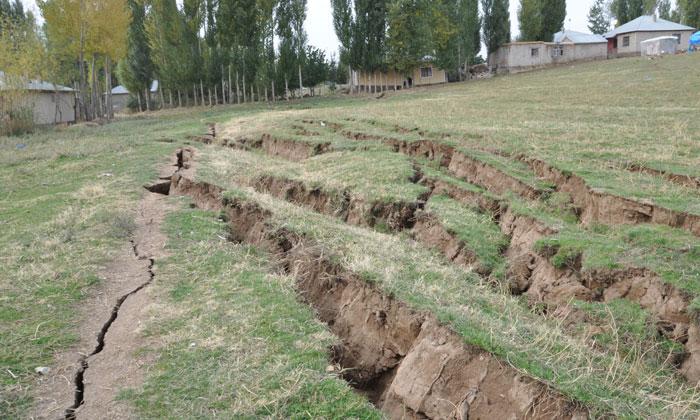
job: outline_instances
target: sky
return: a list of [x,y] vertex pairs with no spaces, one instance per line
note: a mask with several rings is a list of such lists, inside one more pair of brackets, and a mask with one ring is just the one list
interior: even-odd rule
[[[309,44],[325,50],[328,54],[337,53],[338,47],[338,41],[333,28],[330,0],[308,0],[306,28],[308,35]],[[594,0],[567,0],[567,17],[565,23],[565,28],[578,31],[588,32],[587,25],[587,14]],[[511,0],[511,21],[513,26],[512,33],[515,38],[518,33],[517,10],[520,0]],[[27,8],[34,11],[36,16],[40,19],[35,0],[21,0]]]

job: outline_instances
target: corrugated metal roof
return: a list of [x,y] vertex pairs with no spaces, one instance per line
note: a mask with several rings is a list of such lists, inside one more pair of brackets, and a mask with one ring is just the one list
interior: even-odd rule
[[568,41],[576,44],[588,44],[603,43],[607,43],[606,38],[601,35],[586,33],[579,32],[570,30],[566,30],[559,32],[554,35],[554,43],[560,43]]
[[[56,84],[48,82],[37,80],[28,80],[23,87],[24,90],[36,91],[65,92],[75,92],[75,90],[71,88]],[[4,72],[0,71],[0,89],[6,89],[5,76]]]
[[647,16],[642,16],[623,25],[604,35],[607,38],[612,38],[618,35],[633,32],[643,32],[666,31],[692,31],[694,28],[665,20],[651,15],[645,15]]

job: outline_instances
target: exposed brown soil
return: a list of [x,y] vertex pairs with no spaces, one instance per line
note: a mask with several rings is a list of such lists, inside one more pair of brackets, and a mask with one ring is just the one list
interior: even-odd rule
[[549,191],[538,189],[519,180],[498,169],[491,165],[473,158],[451,146],[430,140],[408,141],[390,138],[369,134],[345,130],[341,133],[350,139],[379,141],[389,146],[396,152],[405,154],[412,157],[420,157],[439,162],[441,167],[446,168],[453,176],[484,188],[497,194],[512,192],[529,199],[538,199]]
[[[168,209],[161,194],[168,194],[169,181],[146,186],[153,194],[146,194],[140,202],[135,219],[136,229],[128,246],[118,253],[114,261],[99,272],[102,281],[99,289],[82,304],[81,315],[84,320],[79,330],[80,342],[72,351],[56,356],[49,375],[40,380],[36,397],[37,402],[32,417],[44,419],[107,418],[135,418],[130,406],[117,398],[120,390],[139,387],[143,380],[143,366],[153,362],[148,355],[138,354],[138,350],[145,345],[155,346],[140,334],[140,324],[149,310],[152,300],[146,289],[155,277],[155,260],[166,256],[164,235],[160,231],[160,226]],[[186,163],[191,160],[191,150],[180,150],[177,155],[175,165],[180,168],[191,167]]]
[[262,147],[268,154],[282,157],[294,161],[301,161],[320,154],[325,153],[330,149],[330,143],[322,143],[312,144],[293,140],[276,138],[268,134],[262,135]]
[[700,189],[700,178],[687,175],[682,175],[647,167],[636,163],[632,163],[626,166],[626,169],[632,172],[639,172],[665,178],[669,181],[677,184],[683,186],[698,189]]
[[559,191],[565,192],[570,195],[575,206],[580,209],[581,221],[585,224],[598,223],[611,225],[623,224],[654,223],[684,229],[700,237],[700,215],[691,214],[672,210],[657,206],[652,203],[647,203],[594,190],[586,184],[583,178],[569,173],[565,173],[538,159],[521,157],[522,161],[527,163],[535,172],[538,176],[556,184]]
[[[532,304],[543,303],[554,309],[567,306],[572,299],[607,302],[619,298],[624,298],[638,303],[655,316],[660,333],[673,340],[687,344],[687,334],[691,319],[687,312],[690,298],[649,270],[632,268],[610,271],[581,271],[580,256],[567,267],[557,268],[550,261],[551,253],[534,251],[537,240],[556,234],[555,230],[528,216],[517,214],[500,203],[487,198],[477,199],[472,191],[461,191],[453,185],[450,191],[457,196],[463,196],[469,205],[483,205],[482,210],[490,213],[499,204],[496,221],[503,233],[510,238],[510,243],[504,254],[508,263],[507,277],[511,291],[516,294],[524,294]],[[452,232],[445,228],[435,216],[422,210],[422,204],[409,205],[398,203],[367,207],[363,201],[354,199],[348,191],[341,195],[329,193],[319,188],[307,189],[302,182],[265,176],[252,185],[257,190],[324,214],[338,217],[352,225],[375,227],[379,222],[393,232],[408,229],[416,240],[443,253],[448,260],[473,270],[484,277],[491,272],[480,264],[475,253]],[[202,203],[209,208],[218,200],[221,191],[210,192],[206,189],[214,187],[204,185],[194,190],[193,195],[207,193]],[[699,381],[700,377],[692,376],[690,381]]]
[[[334,263],[310,241],[294,233],[273,227],[267,221],[271,214],[254,204],[233,199],[221,202],[220,208],[226,214],[231,230],[232,239],[260,246],[277,258],[282,268],[297,278],[297,287],[302,298],[316,310],[318,316],[341,341],[334,349],[333,356],[347,380],[373,398],[373,402],[391,418],[548,418],[586,418],[586,412],[543,384],[524,376],[489,353],[464,343],[460,337],[442,325],[430,314],[416,312]],[[197,197],[205,197],[215,188],[203,183],[183,182],[182,178],[173,177],[173,192],[192,195],[199,204]]]

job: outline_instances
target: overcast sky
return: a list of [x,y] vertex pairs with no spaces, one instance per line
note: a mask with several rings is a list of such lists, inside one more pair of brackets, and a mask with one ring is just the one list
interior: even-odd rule
[[[338,45],[338,41],[333,28],[331,12],[330,0],[308,0],[308,13],[306,25],[310,44],[325,50],[330,54],[337,51]],[[591,5],[595,0],[567,0],[567,9],[568,15],[565,22],[565,28],[580,31],[588,32],[587,25],[587,15]],[[513,27],[513,36],[517,35],[518,31],[518,25],[516,13],[519,4],[519,0],[511,0],[511,20]],[[35,0],[22,0],[26,7],[35,11],[36,16],[39,16]]]

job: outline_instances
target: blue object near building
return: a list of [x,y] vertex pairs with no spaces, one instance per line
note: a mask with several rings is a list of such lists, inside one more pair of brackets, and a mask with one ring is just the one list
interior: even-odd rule
[[693,46],[700,46],[700,31],[691,35],[689,42],[690,45]]

